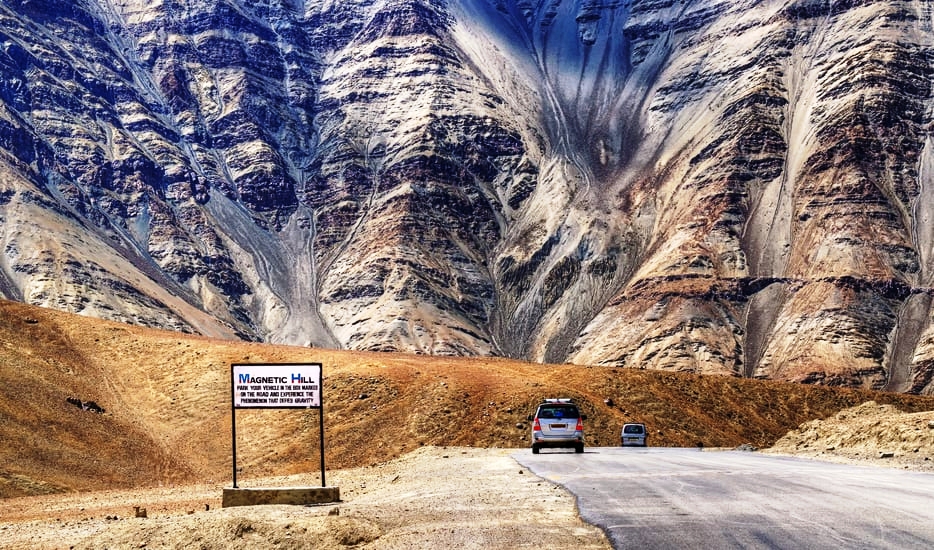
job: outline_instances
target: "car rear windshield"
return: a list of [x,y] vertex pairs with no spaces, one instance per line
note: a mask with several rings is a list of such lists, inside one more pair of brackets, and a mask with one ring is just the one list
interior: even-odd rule
[[538,412],[538,417],[542,419],[579,418],[579,412],[577,407],[573,405],[541,405]]
[[635,434],[640,434],[644,432],[644,429],[642,425],[625,425],[624,428],[624,433]]

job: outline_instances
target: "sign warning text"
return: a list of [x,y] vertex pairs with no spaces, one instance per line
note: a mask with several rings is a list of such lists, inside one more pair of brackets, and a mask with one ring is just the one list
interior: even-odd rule
[[321,364],[233,364],[232,372],[233,407],[238,408],[321,408]]

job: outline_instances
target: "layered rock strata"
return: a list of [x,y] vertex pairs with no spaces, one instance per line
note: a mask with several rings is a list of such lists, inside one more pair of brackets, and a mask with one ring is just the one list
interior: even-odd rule
[[306,345],[453,355],[503,355],[539,361],[665,369],[930,393],[934,371],[931,168],[932,14],[925,2],[864,2],[668,0],[352,0],[348,1],[136,0],[9,0],[0,7],[0,294],[7,298],[124,321],[213,335]]

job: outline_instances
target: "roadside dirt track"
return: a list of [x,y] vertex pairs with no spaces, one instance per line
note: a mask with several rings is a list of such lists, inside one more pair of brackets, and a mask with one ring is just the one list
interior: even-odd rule
[[[330,506],[267,506],[220,508],[221,486],[196,485],[134,491],[111,491],[0,500],[0,548],[37,550],[67,548],[87,549],[116,548],[231,549],[345,548],[349,547],[382,549],[443,548],[509,549],[514,548],[610,548],[601,531],[579,520],[574,500],[568,493],[524,471],[509,455],[515,450],[426,447],[398,459],[370,467],[328,472],[328,484],[340,487],[342,502]],[[305,475],[244,481],[239,486],[319,485],[319,472]],[[138,506],[146,509],[147,518],[134,518]]]

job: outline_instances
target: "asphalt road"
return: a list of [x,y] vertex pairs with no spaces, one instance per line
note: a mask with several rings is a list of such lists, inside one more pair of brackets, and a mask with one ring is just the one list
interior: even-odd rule
[[879,467],[847,465],[737,451],[651,448],[588,448],[584,454],[576,454],[571,450],[544,450],[537,456],[526,450],[512,456],[532,472],[571,491],[577,498],[582,519],[603,529],[615,549],[686,548],[770,548],[807,549],[934,548],[934,475]]

